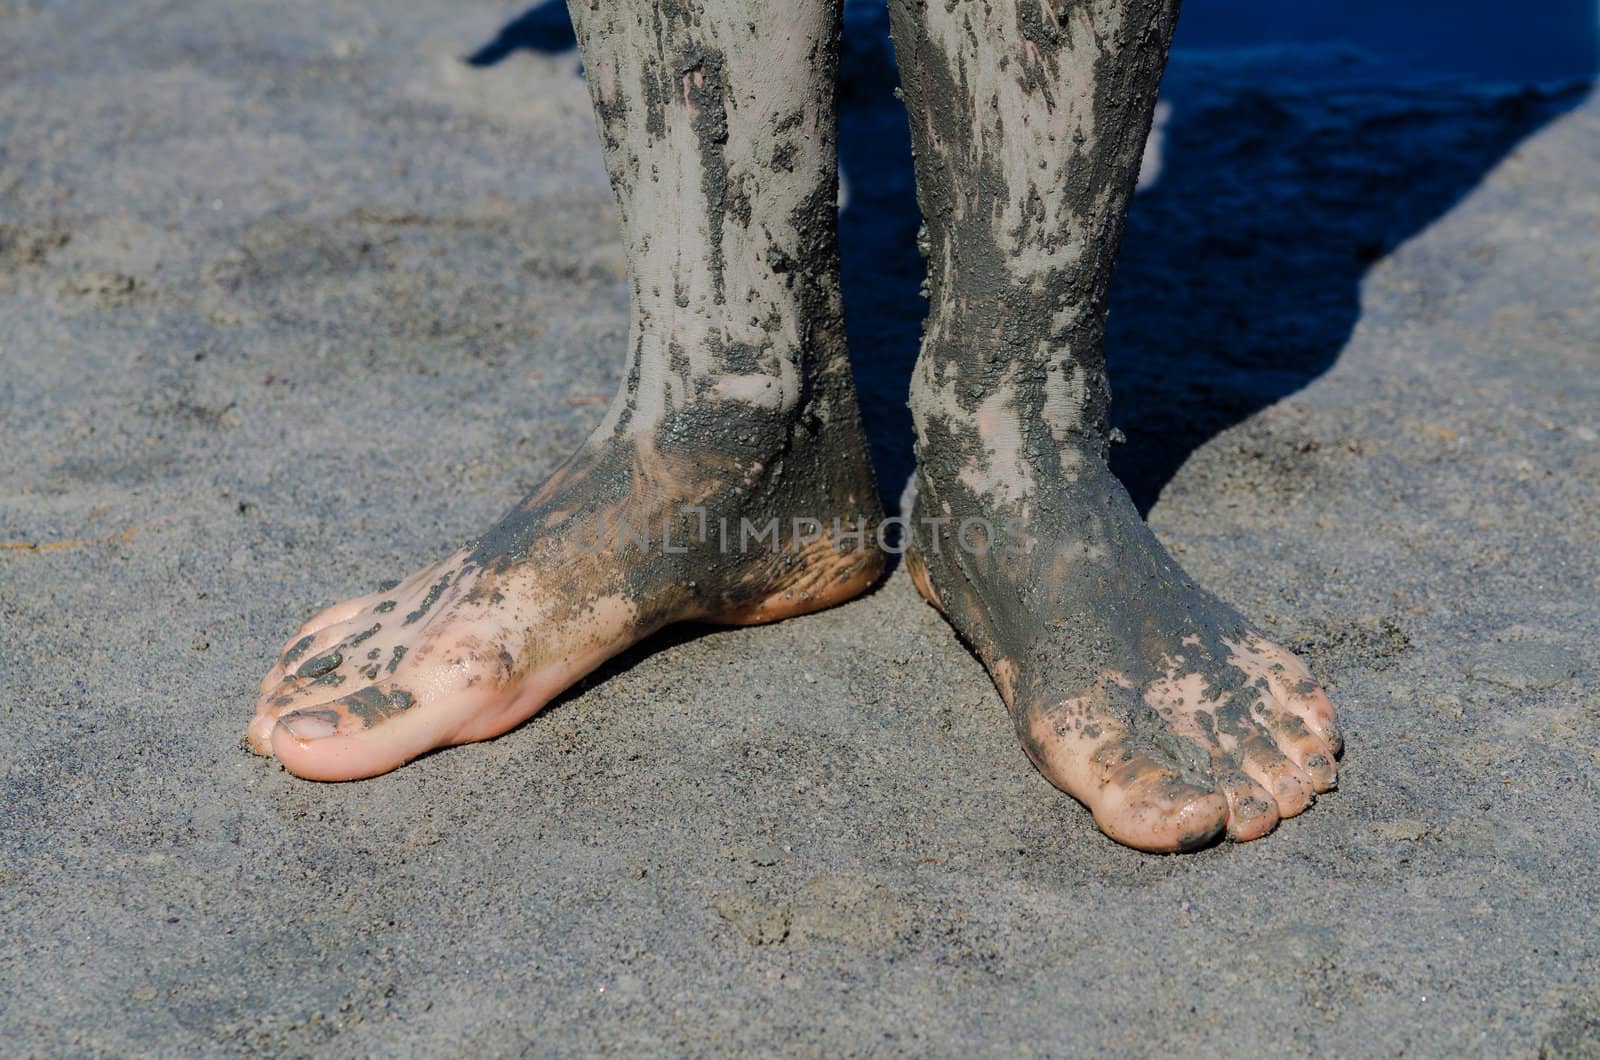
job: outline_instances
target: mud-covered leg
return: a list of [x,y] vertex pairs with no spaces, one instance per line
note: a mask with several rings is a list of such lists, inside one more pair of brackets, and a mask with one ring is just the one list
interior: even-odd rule
[[1151,534],[1106,464],[1110,400],[1103,345],[1108,287],[1178,10],[1177,0],[933,2],[889,0],[915,152],[929,271],[930,309],[911,391],[920,466],[910,566],[920,588],[977,648],[1007,701],[1027,752],[1047,778],[1085,803],[1107,835],[1145,850],[1187,849],[1222,835],[1255,839],[1333,786],[1340,738],[1329,700],[1294,656],[1262,639],[1240,615],[1189,579]]
[[604,660],[675,620],[757,623],[821,608],[861,593],[879,574],[883,562],[872,535],[852,533],[881,518],[850,379],[838,285],[835,90],[840,15],[839,0],[711,0],[691,4],[628,0],[573,0],[572,8],[608,168],[621,210],[632,310],[624,384],[594,434],[548,481],[471,544],[420,572],[327,610],[297,631],[264,681],[249,742],[307,778],[352,779],[386,771],[433,747],[493,737],[519,723]]

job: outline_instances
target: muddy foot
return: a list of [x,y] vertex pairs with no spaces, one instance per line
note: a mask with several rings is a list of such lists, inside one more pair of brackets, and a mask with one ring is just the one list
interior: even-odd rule
[[1044,776],[1090,808],[1101,831],[1126,845],[1150,851],[1192,850],[1224,835],[1242,841],[1261,837],[1335,786],[1341,735],[1329,700],[1297,657],[1254,632],[1239,614],[1193,582],[1164,551],[1097,454],[1066,452],[1067,472],[1019,506],[984,508],[984,497],[957,478],[943,483],[922,471],[909,567],[920,590],[978,650],[1010,708],[1025,750]]
[[474,544],[378,592],[336,604],[302,625],[265,678],[247,740],[300,776],[322,780],[356,779],[386,772],[433,748],[492,738],[518,725],[604,661],[672,622],[761,623],[823,608],[861,594],[881,572],[882,558],[868,533],[864,546],[818,529],[879,519],[875,487],[857,435],[825,443],[820,430],[796,423],[779,430],[728,431],[724,438],[782,438],[781,459],[734,441],[713,449],[618,436],[589,444],[537,491]]

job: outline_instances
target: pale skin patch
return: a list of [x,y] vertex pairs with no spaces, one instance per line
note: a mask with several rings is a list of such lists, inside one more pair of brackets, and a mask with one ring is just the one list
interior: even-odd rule
[[1044,397],[1041,412],[1054,441],[1063,442],[1085,426],[1085,410],[1089,404],[1082,374],[1071,364],[1052,364],[1048,366],[1044,384]]
[[919,361],[913,372],[911,387],[911,401],[914,417],[918,418],[919,435],[926,436],[928,422],[936,418],[953,421],[959,426],[976,429],[976,416],[966,410],[957,396],[957,380],[954,373],[944,373],[939,365],[925,359]]
[[982,460],[964,464],[960,473],[961,481],[976,494],[984,497],[998,508],[1022,510],[1033,489],[1032,473],[1022,454],[1022,426],[1020,417],[1013,404],[1014,394],[1008,389],[1001,389],[979,404],[976,417],[977,433],[984,447]]
[[713,394],[722,399],[739,401],[752,406],[780,412],[788,412],[794,409],[799,399],[798,381],[791,370],[783,376],[749,374],[722,376],[713,387]]

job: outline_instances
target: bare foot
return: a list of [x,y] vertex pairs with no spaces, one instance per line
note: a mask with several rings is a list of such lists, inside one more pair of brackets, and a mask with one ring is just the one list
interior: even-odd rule
[[[831,522],[876,524],[880,508],[859,432],[835,430],[825,443],[820,425],[801,421],[734,431],[749,406],[730,403],[714,418],[724,430],[722,447],[661,443],[662,438],[709,437],[705,408],[687,411],[652,435],[615,435],[592,442],[476,543],[378,592],[333,605],[300,627],[263,681],[248,742],[302,777],[323,780],[357,779],[386,772],[433,748],[495,737],[521,723],[602,662],[674,621],[756,624],[824,608],[864,592],[882,570],[882,555],[872,543],[833,538]],[[781,438],[777,453],[756,452],[740,439]]]
[[908,565],[920,590],[976,648],[1004,696],[1027,754],[1045,777],[1088,807],[1103,833],[1129,846],[1151,851],[1191,850],[1225,835],[1240,841],[1261,837],[1336,785],[1341,736],[1330,700],[1295,656],[1255,633],[1238,613],[1192,582],[1155,539],[1096,452],[1061,449],[1064,471],[1050,487],[1037,486],[1018,516],[991,509],[957,477],[944,482],[922,470],[913,525],[915,544]]
[[649,0],[573,5],[574,22],[620,218],[630,310],[626,368],[619,393],[590,441],[546,483],[474,544],[382,591],[329,608],[298,631],[264,681],[249,742],[305,778],[350,779],[381,773],[433,748],[497,736],[523,721],[603,661],[673,622],[758,623],[823,608],[865,591],[883,567],[874,539],[833,535],[882,518],[851,382],[837,275],[836,5],[807,0],[782,6],[782,48],[763,47],[767,21],[742,4],[723,4],[687,20]]

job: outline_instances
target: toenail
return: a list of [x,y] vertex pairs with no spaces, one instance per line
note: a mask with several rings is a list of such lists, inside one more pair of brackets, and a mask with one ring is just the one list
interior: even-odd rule
[[335,725],[324,717],[306,714],[297,714],[283,717],[279,719],[278,725],[287,731],[291,737],[303,742],[319,739],[334,735],[337,731]]

